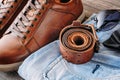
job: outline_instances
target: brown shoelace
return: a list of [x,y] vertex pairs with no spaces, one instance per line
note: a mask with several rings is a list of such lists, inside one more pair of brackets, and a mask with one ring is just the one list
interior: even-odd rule
[[60,35],[60,50],[63,57],[64,58],[68,61],[76,64],[79,64],[87,62],[91,59],[94,53],[94,51],[97,51],[98,49],[98,44],[97,46],[98,42],[97,37],[94,29],[93,26],[89,25],[82,25],[78,23],[80,22],[74,22],[73,24],[63,29]]
[[45,8],[44,6],[47,5],[47,0],[33,0],[29,1],[29,2],[24,9],[17,18],[12,25],[11,29],[5,33],[13,32],[16,33],[15,35],[21,38],[26,39],[26,34],[27,36],[28,32],[29,34],[32,28],[33,26],[34,28],[34,26],[33,22],[36,21],[37,21],[37,17],[39,16],[40,17]]

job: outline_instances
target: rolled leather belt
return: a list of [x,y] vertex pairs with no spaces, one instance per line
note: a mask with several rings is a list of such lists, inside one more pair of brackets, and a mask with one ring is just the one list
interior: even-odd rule
[[66,27],[61,31],[59,39],[60,41],[60,51],[63,57],[64,58],[68,61],[76,64],[80,64],[88,62],[93,56],[95,51],[97,52],[99,48],[99,44],[98,39],[96,35],[96,33],[93,25],[83,25],[79,23],[81,22],[76,21],[75,20],[72,24]]

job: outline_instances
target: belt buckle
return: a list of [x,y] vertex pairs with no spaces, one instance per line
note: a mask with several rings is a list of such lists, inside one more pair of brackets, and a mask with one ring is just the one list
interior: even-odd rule
[[74,20],[71,26],[77,26],[84,27],[85,28],[93,34],[95,41],[96,39],[95,47],[94,48],[95,52],[98,52],[99,50],[99,46],[100,44],[97,36],[96,31],[93,24],[87,24],[89,25],[83,24],[82,24],[78,21],[76,20],[75,22]]

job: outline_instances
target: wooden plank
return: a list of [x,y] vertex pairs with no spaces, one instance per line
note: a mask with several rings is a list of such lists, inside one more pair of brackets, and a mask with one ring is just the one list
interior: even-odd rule
[[118,0],[82,0],[85,12],[86,12],[87,17],[88,17],[93,13],[100,12],[98,11],[109,9],[120,9],[120,1]]
[[105,3],[109,2],[110,3],[113,5],[120,7],[120,0],[104,0]]
[[109,2],[102,0],[94,0],[96,1],[92,0],[82,0],[84,4],[86,4],[90,6],[92,6],[96,8],[101,10],[106,9],[115,9],[119,7],[120,7],[120,6],[113,5],[111,1],[111,4],[109,0]]

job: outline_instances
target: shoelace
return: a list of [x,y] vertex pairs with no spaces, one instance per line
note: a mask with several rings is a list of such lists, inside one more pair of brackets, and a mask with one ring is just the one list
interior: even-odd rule
[[1,21],[7,17],[4,15],[9,14],[10,10],[9,12],[9,8],[13,8],[13,3],[18,1],[16,0],[1,0],[0,3],[0,24],[3,22]]
[[19,36],[18,37],[26,39],[25,33],[26,34],[28,34],[30,32],[30,28],[34,26],[33,21],[36,21],[37,20],[36,15],[39,15],[40,17],[41,12],[40,14],[40,10],[44,10],[44,6],[47,2],[47,0],[34,0],[30,1],[31,2],[27,5],[26,6],[28,7],[24,8],[24,10],[20,13],[22,14],[17,17],[18,18],[17,21],[12,24],[12,28],[11,31],[17,33],[15,35]]

